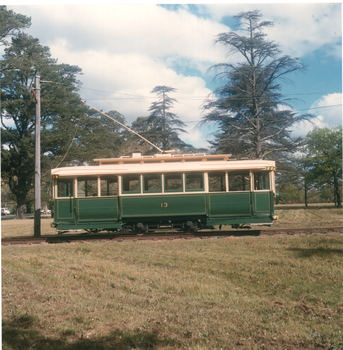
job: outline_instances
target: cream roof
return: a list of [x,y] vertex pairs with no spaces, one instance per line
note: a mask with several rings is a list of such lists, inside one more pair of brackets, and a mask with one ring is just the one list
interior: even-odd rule
[[267,167],[275,167],[275,161],[257,160],[228,160],[231,155],[175,155],[169,155],[142,156],[139,154],[135,154],[131,157],[126,157],[107,159],[96,159],[100,164],[96,166],[81,166],[57,168],[51,170],[51,175],[59,175],[59,177],[66,177],[104,175],[118,175],[138,173],[140,174],[153,173],[186,172],[194,172],[198,171],[202,172],[211,171],[258,170],[267,170]]

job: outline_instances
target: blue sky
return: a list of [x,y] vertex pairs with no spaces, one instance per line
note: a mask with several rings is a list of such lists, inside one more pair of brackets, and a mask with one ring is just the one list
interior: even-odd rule
[[341,3],[238,3],[220,3],[213,5],[192,2],[192,5],[183,4],[175,5],[171,4],[161,5],[150,3],[144,5],[130,4],[78,5],[45,5],[37,4],[27,5],[15,4],[7,5],[8,9],[32,17],[32,27],[26,31],[51,49],[52,57],[58,59],[58,63],[77,65],[82,69],[83,75],[79,77],[83,85],[80,91],[81,97],[91,105],[104,111],[116,110],[124,115],[129,124],[140,116],[147,116],[149,107],[156,98],[151,92],[156,85],[170,86],[179,90],[170,96],[178,100],[173,110],[187,125],[188,134],[180,136],[186,141],[197,147],[206,147],[212,128],[194,129],[195,124],[203,117],[201,107],[206,98],[218,85],[211,74],[206,74],[208,67],[221,62],[235,62],[237,57],[226,58],[226,50],[218,46],[213,46],[213,39],[220,33],[236,30],[239,23],[232,16],[244,11],[260,10],[264,20],[274,21],[274,26],[266,31],[269,39],[278,42],[283,54],[298,57],[307,65],[307,71],[290,77],[296,84],[283,86],[282,93],[304,101],[294,101],[292,108],[303,113],[310,112],[316,115],[313,125],[305,124],[294,126],[294,135],[304,135],[316,125],[321,127],[342,125],[342,28]]

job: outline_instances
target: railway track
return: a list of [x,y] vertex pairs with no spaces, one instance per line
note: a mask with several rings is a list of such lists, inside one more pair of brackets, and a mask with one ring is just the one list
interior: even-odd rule
[[76,234],[41,236],[43,237],[23,237],[1,238],[1,245],[21,245],[44,244],[55,244],[59,243],[109,241],[119,242],[128,241],[153,240],[164,240],[187,239],[207,239],[233,237],[252,236],[293,235],[322,233],[320,234],[339,233],[343,233],[343,227],[331,227],[329,228],[313,228],[291,229],[248,230],[226,231],[208,231],[185,233],[176,232],[158,233],[135,234],[131,233],[115,234]]

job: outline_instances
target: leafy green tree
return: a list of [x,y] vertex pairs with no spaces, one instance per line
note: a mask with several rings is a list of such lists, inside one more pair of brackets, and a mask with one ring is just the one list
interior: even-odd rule
[[299,115],[289,108],[289,102],[280,92],[282,83],[291,81],[287,76],[292,73],[305,70],[305,66],[296,58],[292,58],[287,55],[282,56],[279,45],[272,41],[267,40],[263,30],[274,25],[269,21],[261,21],[262,16],[259,11],[242,12],[233,18],[241,20],[241,31],[235,32],[222,33],[217,36],[214,43],[224,46],[228,51],[227,56],[239,54],[238,63],[220,63],[209,68],[216,72],[215,79],[220,81],[222,85],[214,91],[214,96],[204,106],[204,116],[199,126],[209,123],[214,123],[219,126],[219,131],[214,134],[214,140],[210,142],[211,146],[216,152],[231,153],[238,157],[258,158],[275,157],[277,153],[293,152],[302,142],[302,138],[292,138],[290,127],[295,123],[312,118],[310,114]]
[[[122,155],[122,150],[127,138],[127,131],[118,124],[105,116],[95,113],[91,115],[87,112],[80,123],[76,134],[74,143],[66,160],[66,163],[73,163],[73,165],[86,164],[92,164],[93,160],[99,158],[114,158]],[[117,111],[112,110],[106,113],[108,115],[123,124],[126,125],[125,117]]]
[[342,188],[342,126],[334,128],[316,128],[306,135],[308,166],[309,177],[318,184],[317,185],[323,188],[329,187],[333,188],[334,198],[335,204],[341,208],[342,194],[341,196]]
[[294,203],[299,202],[300,198],[300,195],[298,190],[296,186],[292,185],[287,185],[283,187],[281,192],[279,194],[279,200],[287,202]]
[[180,148],[189,146],[182,141],[178,136],[180,133],[187,132],[183,129],[186,125],[179,118],[178,116],[170,111],[176,101],[176,99],[169,97],[168,93],[178,91],[172,87],[162,86],[156,86],[151,93],[156,93],[159,98],[157,102],[153,102],[149,110],[151,113],[146,122],[147,124],[147,130],[145,131],[143,136],[160,148],[164,150],[168,150],[172,148]]
[[14,13],[12,10],[7,10],[6,6],[1,5],[0,8],[0,45],[8,46],[7,38],[14,36],[22,29],[27,28],[31,26],[31,18],[23,15]]
[[42,83],[41,88],[41,133],[42,175],[50,169],[44,169],[44,165],[49,164],[48,159],[64,152],[64,145],[69,142],[68,136],[76,122],[81,110],[81,102],[77,92],[78,82],[75,76],[82,73],[79,67],[65,64],[57,64],[56,60],[52,59],[49,48],[40,45],[38,40],[26,34],[21,33],[12,39],[12,45],[5,49],[5,53],[0,63],[1,68],[10,66],[14,69],[1,69],[2,93],[1,116],[2,147],[1,154],[2,176],[9,185],[11,192],[15,195],[17,204],[17,218],[25,218],[24,214],[25,202],[30,191],[33,187],[34,171],[34,136],[36,103],[33,91],[36,74],[40,74],[42,81],[50,81],[54,83]]

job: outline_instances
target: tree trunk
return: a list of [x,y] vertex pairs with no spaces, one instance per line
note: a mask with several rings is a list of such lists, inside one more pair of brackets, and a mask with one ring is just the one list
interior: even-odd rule
[[25,212],[25,202],[21,202],[21,203],[20,205],[18,200],[18,203],[17,208],[16,215],[15,219],[19,219],[21,220],[26,219]]
[[335,206],[339,207],[340,209],[341,205],[341,196],[339,188],[338,180],[336,176],[334,176],[334,194]]
[[308,190],[307,185],[307,180],[305,176],[304,191],[304,195],[305,199],[304,197],[305,203],[305,207],[309,206],[308,205],[308,201],[307,194]]

